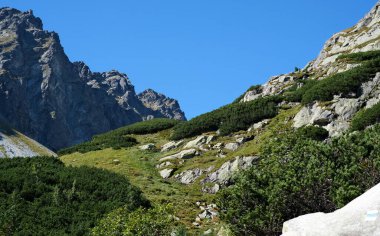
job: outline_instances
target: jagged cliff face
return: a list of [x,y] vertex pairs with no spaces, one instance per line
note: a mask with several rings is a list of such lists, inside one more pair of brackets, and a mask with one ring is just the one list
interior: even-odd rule
[[361,52],[375,50],[380,50],[380,2],[378,2],[368,14],[354,26],[348,29],[333,35],[325,44],[321,52],[315,61],[310,63],[310,70],[321,70],[329,74],[337,72],[337,68],[334,64],[337,58],[340,54],[347,53]]
[[[65,54],[56,33],[43,30],[42,21],[33,15],[32,11],[24,12],[9,8],[1,8],[0,13],[0,112],[12,126],[50,148],[57,149],[88,140],[92,135],[110,130],[131,123],[154,117],[171,117],[145,106],[139,99],[136,94],[133,86],[125,74],[114,71],[103,73],[93,73],[83,62],[71,63]],[[182,116],[176,116],[175,119],[186,119],[182,112]],[[176,110],[180,109],[177,102]]]
[[186,118],[184,113],[180,108],[177,100],[170,98],[169,98],[162,94],[158,93],[152,89],[148,89],[137,95],[139,96],[138,97],[142,102],[145,106],[155,111],[159,112],[167,117],[174,119],[182,120]]

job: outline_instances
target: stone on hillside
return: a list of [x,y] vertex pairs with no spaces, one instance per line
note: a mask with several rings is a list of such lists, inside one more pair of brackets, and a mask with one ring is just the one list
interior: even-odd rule
[[253,163],[259,159],[259,157],[255,156],[248,156],[246,157],[237,157],[233,160],[229,161],[225,163],[216,171],[210,174],[204,179],[201,181],[203,184],[210,183],[215,183],[221,186],[216,186],[212,187],[215,189],[208,188],[204,188],[203,190],[208,192],[208,190],[212,191],[213,193],[218,191],[220,187],[229,185],[231,182],[232,178],[238,171],[247,169],[253,165]]
[[212,187],[206,186],[202,187],[202,191],[205,192],[212,194],[216,194],[221,188],[221,186],[220,185],[216,183],[216,185],[215,183]]
[[205,144],[207,140],[208,137],[204,135],[200,135],[202,136],[199,136],[195,139],[188,142],[184,147],[184,149],[188,148],[192,148],[196,147],[197,148],[203,144]]
[[159,172],[162,178],[166,179],[170,177],[174,170],[172,169],[164,169]]
[[239,147],[240,146],[239,143],[233,142],[232,143],[228,143],[223,147],[226,149],[232,151],[236,151]]
[[172,141],[167,143],[161,147],[161,152],[166,152],[177,148],[183,144],[184,142],[185,141],[181,140],[176,142],[174,141]]
[[216,144],[212,147],[212,148],[216,150],[221,150],[223,147],[223,143],[218,143]]
[[344,207],[331,213],[316,213],[304,215],[288,221],[283,224],[283,236],[296,236],[300,235],[321,236],[329,235],[330,236],[337,236],[341,235],[350,236],[371,236],[380,235],[380,183],[352,201]]
[[191,170],[187,170],[179,174],[175,175],[175,178],[179,180],[182,184],[186,184],[187,185],[192,183],[204,173],[204,171],[198,168]]
[[208,229],[208,230],[203,232],[203,235],[211,235],[213,233],[212,229]]
[[151,143],[145,145],[143,145],[138,148],[141,150],[155,150],[156,148],[155,144]]
[[117,165],[120,164],[120,160],[116,159],[114,159],[113,162],[113,164]]
[[242,136],[244,137],[240,137],[236,138],[236,142],[240,145],[241,145],[247,142],[252,140],[254,137],[252,136],[247,136],[249,137]]
[[159,169],[170,166],[174,165],[173,164],[173,163],[166,161],[168,162],[164,162],[155,166],[157,167],[155,168]]
[[298,128],[311,124],[326,125],[332,121],[334,117],[334,113],[329,109],[325,109],[323,108],[316,102],[315,104],[309,105],[306,106],[301,109],[294,118],[294,122],[293,127]]
[[194,157],[195,156],[199,155],[199,152],[195,149],[187,149],[189,150],[184,150],[178,153],[168,156],[164,157],[159,160],[161,162],[172,160],[179,159],[189,159]]
[[261,129],[267,125],[268,123],[269,125],[270,119],[265,119],[252,125],[247,131],[250,132],[254,130]]
[[213,135],[209,135],[206,140],[206,144],[209,144],[217,138]]

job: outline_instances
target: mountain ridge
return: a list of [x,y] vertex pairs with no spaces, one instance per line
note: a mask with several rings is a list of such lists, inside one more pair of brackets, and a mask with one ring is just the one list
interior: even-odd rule
[[[145,106],[139,99],[128,76],[115,70],[101,73],[92,72],[84,62],[70,62],[63,49],[57,33],[44,30],[42,20],[34,16],[32,11],[22,12],[15,9],[6,7],[0,9],[0,112],[11,125],[22,132],[45,145],[55,150],[88,140],[95,134],[100,133],[142,120],[154,118],[173,118],[182,120],[186,119],[178,103],[171,107],[162,107],[167,113],[162,113],[160,109],[154,110]],[[171,109],[181,111],[174,117],[169,115]]]

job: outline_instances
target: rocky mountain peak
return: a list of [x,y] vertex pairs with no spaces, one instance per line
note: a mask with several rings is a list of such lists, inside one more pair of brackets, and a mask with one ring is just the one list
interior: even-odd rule
[[181,109],[179,104],[177,100],[167,97],[164,95],[155,91],[152,89],[148,89],[137,95],[139,98],[145,106],[150,108],[151,109],[156,111],[160,111],[161,113],[165,114],[165,116],[175,119],[182,120],[186,120],[185,114],[184,113]]
[[344,69],[334,65],[338,56],[344,53],[348,53],[361,52],[380,49],[380,0],[366,16],[359,21],[355,26],[335,34],[325,43],[323,48],[316,60],[310,63],[309,69],[314,70],[320,70],[328,75],[337,72],[337,69]]
[[94,72],[83,62],[70,62],[62,47],[57,33],[43,30],[42,20],[34,16],[32,11],[23,12],[10,8],[0,8],[0,112],[11,125],[11,126],[46,146],[55,150],[87,140],[95,134],[100,133],[149,118],[161,117],[184,119],[184,116],[176,116],[171,114],[184,112],[178,110],[179,106],[167,106],[163,109],[154,109],[149,106],[145,106],[136,94],[133,85],[127,75],[115,70],[104,72]]
[[7,7],[3,7],[5,8],[0,8],[0,30],[21,27],[28,29],[35,29],[42,30],[43,28],[43,24],[41,19],[33,15],[33,11],[31,10],[24,12],[22,12],[16,9]]

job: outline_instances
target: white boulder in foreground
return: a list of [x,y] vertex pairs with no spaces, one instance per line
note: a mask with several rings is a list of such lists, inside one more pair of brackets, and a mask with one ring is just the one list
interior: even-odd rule
[[342,208],[331,213],[317,213],[305,215],[285,222],[283,226],[283,236],[364,236],[375,236],[380,235],[380,183]]

